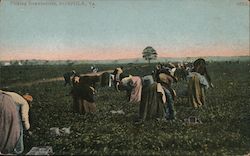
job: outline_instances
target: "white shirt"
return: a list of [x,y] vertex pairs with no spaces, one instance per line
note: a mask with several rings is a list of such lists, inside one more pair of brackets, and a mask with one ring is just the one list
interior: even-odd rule
[[14,92],[9,92],[0,90],[0,92],[2,92],[6,94],[11,96],[16,105],[20,105],[21,109],[21,118],[24,123],[24,126],[27,131],[30,127],[29,118],[29,105],[27,101],[20,95]]

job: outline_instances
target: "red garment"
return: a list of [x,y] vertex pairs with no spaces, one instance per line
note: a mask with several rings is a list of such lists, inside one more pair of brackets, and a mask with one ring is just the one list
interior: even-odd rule
[[138,76],[134,76],[131,78],[132,82],[132,86],[134,87],[131,92],[130,99],[129,103],[130,102],[140,102],[141,100],[142,85],[142,81],[140,77]]

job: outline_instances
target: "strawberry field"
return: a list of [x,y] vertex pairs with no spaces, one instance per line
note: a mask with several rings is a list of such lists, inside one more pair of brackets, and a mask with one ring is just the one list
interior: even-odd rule
[[[36,83],[24,86],[22,83],[27,82],[34,82],[41,79],[47,79],[57,77],[62,77],[63,73],[73,69],[82,74],[89,72],[89,65],[65,66],[61,65],[49,66],[15,66],[1,67],[0,72],[0,82],[2,89],[18,92],[19,94],[30,93],[34,98],[31,109],[33,114],[32,125],[32,136],[25,136],[25,153],[35,146],[52,146],[53,150],[55,154],[65,154],[70,155],[75,154],[98,155],[207,155],[242,155],[250,152],[250,62],[231,63],[221,62],[208,63],[208,69],[213,83],[215,87],[207,91],[206,105],[201,109],[195,110],[189,106],[185,97],[177,97],[175,103],[175,107],[177,119],[173,121],[165,121],[151,120],[138,125],[135,121],[137,120],[138,116],[139,103],[128,103],[125,98],[126,92],[116,92],[114,87],[97,87],[96,101],[97,109],[96,114],[80,115],[72,112],[72,99],[69,95],[70,90],[70,86],[64,87],[63,81],[56,81],[45,83]],[[153,69],[154,65],[140,64],[131,64],[129,65],[124,65],[125,72],[129,74],[142,76],[150,74]],[[50,135],[50,127],[70,127],[70,134],[57,136]],[[195,116],[203,122],[199,124],[187,124],[184,120],[191,116]],[[186,85],[186,81],[179,81],[173,86],[177,91],[181,89]],[[114,69],[119,65],[103,65],[97,68],[103,70]],[[112,114],[111,111],[116,111],[123,110],[124,114]]]

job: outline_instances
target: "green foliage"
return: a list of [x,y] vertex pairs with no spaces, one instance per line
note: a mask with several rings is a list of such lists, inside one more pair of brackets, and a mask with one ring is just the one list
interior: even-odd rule
[[[134,121],[138,118],[139,103],[128,103],[125,99],[125,92],[117,92],[112,88],[98,88],[96,100],[97,112],[86,116],[72,113],[72,101],[71,97],[66,95],[70,92],[70,87],[64,87],[62,81],[39,84],[35,86],[25,87],[16,87],[11,89],[22,93],[29,92],[34,98],[32,110],[36,116],[36,120],[33,125],[33,136],[30,138],[25,137],[25,150],[29,151],[32,146],[52,146],[55,153],[59,155],[64,154],[71,155],[75,154],[88,155],[242,155],[249,152],[250,142],[250,103],[249,92],[250,88],[249,69],[249,64],[234,64],[212,63],[208,65],[208,69],[213,81],[215,88],[207,91],[207,102],[206,106],[199,110],[195,110],[188,105],[186,98],[177,97],[175,104],[177,115],[177,120],[172,122],[167,122],[152,120],[140,125],[136,125]],[[45,68],[39,67],[29,69],[34,77],[39,78],[50,75],[51,77],[60,75],[71,68],[59,66],[49,66]],[[134,65],[129,67],[124,66],[126,72],[141,76],[150,74],[154,64],[150,65]],[[50,127],[71,127],[71,134],[66,136],[52,137],[49,133]],[[11,75],[19,75],[18,71],[24,73],[28,73],[25,68],[13,67],[1,69],[3,73],[8,73]],[[186,125],[183,120],[192,115],[200,117],[203,124],[197,125]],[[110,110],[121,110],[125,111],[125,115],[111,114]],[[179,89],[185,85],[185,81],[181,81],[174,85],[175,89]],[[32,81],[33,77],[26,76],[25,81]],[[6,75],[1,82],[9,82]],[[24,81],[23,76],[21,73],[20,80]],[[46,74],[40,72],[46,69]],[[115,66],[109,68],[113,70]],[[74,68],[80,70],[80,68]]]
[[[11,85],[15,83],[32,82],[32,81],[45,79],[58,77],[62,77],[64,73],[74,70],[77,72],[82,73],[87,73],[91,72],[90,67],[92,65],[87,64],[79,65],[74,65],[70,63],[67,65],[34,65],[14,66],[2,66],[0,70],[0,83],[2,86],[6,86]],[[105,70],[114,68],[114,66],[108,65],[101,65],[97,66],[99,70]]]

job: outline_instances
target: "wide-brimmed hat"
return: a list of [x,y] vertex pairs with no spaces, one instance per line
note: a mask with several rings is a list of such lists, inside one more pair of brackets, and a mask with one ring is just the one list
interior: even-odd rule
[[177,82],[177,78],[173,75],[170,73],[161,73],[160,72],[159,77],[160,82],[166,83],[167,84],[175,82]]
[[174,81],[172,77],[169,75],[164,73],[160,73],[159,76],[160,83],[161,82],[168,84],[173,82]]
[[163,73],[171,77],[172,77],[172,78],[176,83],[178,79],[177,80],[177,76],[176,78],[174,74],[176,69],[177,68],[172,68],[172,69],[167,67],[163,69],[160,71],[160,74]]
[[206,59],[200,58],[196,59],[193,63],[194,66],[202,65],[206,65],[208,63],[204,60]]

